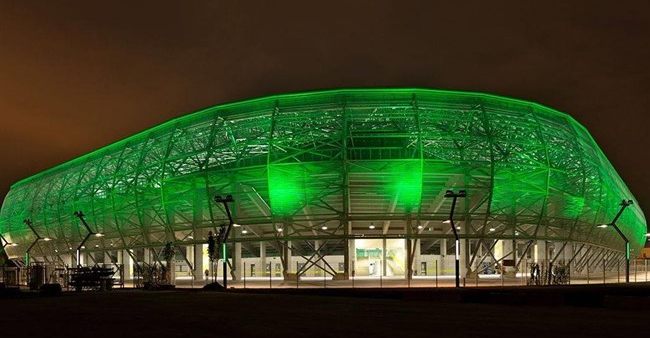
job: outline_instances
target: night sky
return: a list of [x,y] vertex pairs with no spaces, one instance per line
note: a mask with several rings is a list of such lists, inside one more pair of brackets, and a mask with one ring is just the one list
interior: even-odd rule
[[571,114],[589,130],[642,205],[650,207],[649,150],[650,34],[650,1],[597,4],[593,1],[535,5],[514,2],[480,1],[462,6],[421,1],[369,1],[364,4],[351,1],[204,1],[160,1],[131,3],[73,1],[0,1],[0,199],[4,196],[13,182],[180,115],[220,103],[271,94],[327,88],[389,86],[422,87],[488,92],[538,102]]

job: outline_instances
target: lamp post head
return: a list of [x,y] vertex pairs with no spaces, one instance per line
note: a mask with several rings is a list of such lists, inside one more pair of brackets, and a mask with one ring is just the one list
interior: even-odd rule
[[231,196],[230,194],[224,197],[223,197],[220,195],[216,195],[215,198],[215,202],[220,203],[234,202],[232,195]]
[[629,199],[627,200],[623,199],[625,200],[622,200],[621,205],[622,206],[626,207],[634,204],[633,200]]
[[445,193],[444,197],[448,198],[457,197],[466,197],[466,191],[464,190],[459,190],[459,192],[458,193],[454,193],[453,190],[447,190]]
[[82,211],[75,211],[74,214],[75,216],[80,218],[85,216]]

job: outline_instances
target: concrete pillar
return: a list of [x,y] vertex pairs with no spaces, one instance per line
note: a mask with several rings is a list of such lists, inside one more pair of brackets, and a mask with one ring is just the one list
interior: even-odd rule
[[196,244],[192,246],[193,268],[194,266],[193,276],[196,281],[203,281],[205,277],[203,262],[203,244]]
[[[413,268],[413,274],[416,275],[422,275],[421,266],[421,240],[417,239],[418,240],[413,240],[413,247],[410,249],[414,251],[413,258],[412,266]],[[432,267],[428,267],[428,269],[432,269]],[[406,253],[409,254],[411,253]]]
[[[471,268],[469,265],[469,261],[471,257],[470,248],[470,244],[468,239],[464,239],[460,238],[460,251],[461,249],[460,256],[460,277],[462,278],[468,275],[469,269]],[[462,279],[461,284],[462,286]]]
[[438,264],[439,268],[439,274],[442,275],[445,268],[445,258],[447,255],[447,240],[446,238],[442,238],[441,240],[440,238],[440,259]]
[[283,250],[284,260],[285,260],[283,268],[283,276],[287,277],[286,276],[286,274],[292,270],[292,256],[291,243],[290,241],[286,241]]
[[501,257],[496,256],[499,258],[503,257],[502,262],[502,266],[506,275],[510,276],[514,276],[514,272],[515,270],[513,266],[505,266],[503,264],[506,260],[513,261],[513,265],[515,260],[514,251],[515,248],[512,240],[500,240],[502,249]]
[[382,243],[382,258],[381,271],[381,275],[385,277],[386,275],[387,266],[386,245],[386,238],[383,238]]
[[507,252],[504,241],[502,240],[497,240],[496,244],[493,247],[492,252],[494,256],[497,260],[501,259]]
[[124,265],[124,278],[125,280],[129,280],[133,279],[134,268],[132,259],[128,252],[125,250],[121,250],[119,257],[121,258],[121,263],[119,259],[118,262]]
[[236,242],[235,244],[234,242],[234,251],[232,255],[232,266],[234,278],[234,280],[240,280],[242,275],[242,268],[243,270],[241,255],[242,249],[241,244],[240,242]]
[[549,241],[548,243],[547,241],[547,259],[549,262],[553,260],[554,259],[557,252],[561,246],[561,244],[557,242],[553,241]]
[[[266,244],[263,240],[260,243],[260,251],[261,273],[258,275],[261,277],[269,277],[266,274],[267,261],[266,254]],[[272,268],[271,271],[269,272],[272,272]]]
[[69,267],[75,267],[73,254],[64,254],[60,256],[63,260],[64,264],[65,265]]
[[540,264],[544,263],[548,260],[547,249],[547,244],[545,240],[537,240],[534,247],[534,256],[533,258],[536,263]]
[[105,252],[104,253],[104,260],[103,262],[105,266],[112,266],[113,260],[112,262],[111,253],[107,251]]
[[[351,266],[352,260],[350,256],[353,252],[353,248],[350,247],[350,243],[353,240],[346,239],[343,248],[343,279],[349,280],[352,275],[352,270]],[[346,236],[352,233],[352,222],[346,222],[345,229],[345,234]]]
[[566,265],[570,276],[573,272],[573,268],[575,260],[569,264],[569,262],[573,257],[575,251],[574,243],[570,242],[568,243],[567,243],[562,254],[562,263]]
[[[314,264],[315,272],[318,275],[320,275],[325,272],[321,270],[324,264],[323,264],[322,260],[318,260],[319,258],[320,257],[316,256],[313,258],[318,261]],[[322,244],[321,245],[321,241],[317,240],[315,241],[314,242],[314,251],[318,251],[320,248]]]
[[144,248],[144,262],[148,264],[152,264],[151,263],[156,260],[152,258],[152,253],[150,249],[148,248]]
[[345,253],[347,257],[346,258],[347,260],[345,265],[346,271],[346,276],[348,279],[355,276],[356,275],[355,266],[355,244],[354,239],[347,239],[346,251]]
[[513,250],[510,258],[513,260],[513,264],[515,264],[513,267],[513,269],[515,276],[519,269],[517,265],[516,265],[518,261],[519,257],[518,256],[518,251],[516,238],[511,241],[511,243]]

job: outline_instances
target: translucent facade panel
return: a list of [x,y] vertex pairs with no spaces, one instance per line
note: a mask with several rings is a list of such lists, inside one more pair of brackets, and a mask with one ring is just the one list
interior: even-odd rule
[[[244,244],[250,255],[261,255],[250,243],[266,242],[269,252],[281,253],[283,249],[273,243],[290,241],[298,248],[306,242],[323,241],[324,248],[338,248],[330,254],[341,255],[350,250],[343,241],[363,237],[367,240],[417,238],[424,240],[430,253],[452,249],[433,238],[450,238],[451,230],[447,220],[452,203],[443,197],[446,190],[467,190],[467,197],[458,201],[456,214],[461,236],[476,239],[540,239],[581,242],[621,250],[622,243],[613,231],[598,229],[596,225],[610,222],[618,210],[621,199],[635,199],[586,129],[569,116],[538,104],[486,94],[422,89],[352,89],[280,95],[215,106],[160,125],[13,184],[0,212],[0,233],[13,245],[5,248],[10,256],[21,256],[36,236],[22,221],[30,218],[39,235],[53,240],[37,244],[37,254],[50,255],[76,247],[87,233],[72,212],[83,210],[92,229],[105,235],[91,240],[86,247],[100,251],[130,248],[159,248],[168,242],[184,245],[203,243],[208,232],[228,221],[224,209],[214,202],[214,195],[234,195],[233,216],[241,226],[234,230],[231,240]],[[618,223],[636,251],[645,243],[646,221],[637,203],[626,210]],[[389,259],[396,274],[403,274],[399,263],[403,261],[402,252]],[[374,258],[372,247],[362,254]]]

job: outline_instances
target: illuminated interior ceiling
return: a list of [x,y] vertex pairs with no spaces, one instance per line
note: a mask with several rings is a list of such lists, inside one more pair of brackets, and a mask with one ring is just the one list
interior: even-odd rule
[[[15,246],[6,247],[10,256],[21,256],[36,236],[22,221],[30,218],[40,236],[53,239],[38,246],[44,254],[76,247],[87,233],[72,212],[82,210],[94,231],[105,235],[91,238],[86,247],[99,250],[159,246],[170,241],[189,244],[203,242],[205,228],[213,228],[227,221],[224,211],[213,200],[214,195],[232,194],[234,218],[240,225],[231,237],[235,241],[368,237],[450,237],[449,225],[443,222],[449,215],[450,201],[442,197],[447,189],[467,190],[467,198],[458,200],[456,221],[462,225],[461,235],[470,238],[539,239],[583,242],[622,250],[622,243],[612,229],[599,229],[595,225],[610,222],[618,211],[621,199],[635,199],[586,129],[568,115],[538,104],[486,94],[422,89],[342,89],[272,96],[211,107],[170,121],[13,184],[0,212],[0,233]],[[645,243],[646,221],[637,203],[629,207],[618,222],[636,251]]]

